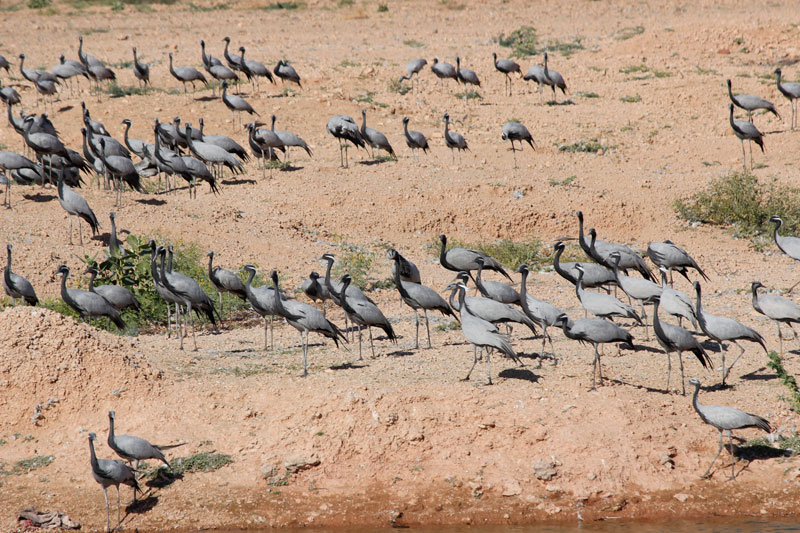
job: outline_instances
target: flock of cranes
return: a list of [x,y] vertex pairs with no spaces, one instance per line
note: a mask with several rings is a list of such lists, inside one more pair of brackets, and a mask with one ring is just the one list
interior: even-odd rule
[[[594,228],[584,234],[583,215],[578,212],[578,240],[589,262],[560,262],[567,245],[560,241],[554,245],[554,270],[572,285],[587,316],[573,319],[552,303],[535,298],[527,289],[528,266],[522,265],[514,271],[521,276],[519,291],[510,283],[484,279],[485,271],[493,271],[512,281],[510,273],[495,259],[475,250],[447,247],[447,238],[442,234],[439,264],[456,275],[446,289],[449,299],[422,282],[419,268],[395,250],[388,251],[394,283],[402,301],[415,312],[415,349],[419,348],[420,311],[425,321],[428,348],[432,347],[428,311],[458,319],[464,337],[473,347],[473,362],[465,378],[469,379],[481,356],[486,358],[488,382],[492,381],[491,358],[493,351],[523,364],[510,336],[512,324],[520,324],[541,338],[540,358],[545,358],[548,341],[554,365],[557,357],[548,328],[561,331],[566,338],[593,346],[592,389],[603,382],[600,345],[615,344],[637,350],[631,328],[641,326],[649,339],[647,305],[653,305],[651,321],[654,336],[667,356],[667,391],[670,387],[671,354],[677,353],[681,374],[681,391],[685,394],[684,352],[692,353],[705,369],[714,365],[698,335],[717,343],[721,354],[721,385],[745,350],[738,341],[747,340],[767,349],[765,340],[756,330],[728,317],[709,314],[703,307],[700,281],[692,282],[695,299],[673,287],[672,274],[676,271],[690,281],[689,269],[710,280],[692,257],[671,241],[649,244],[646,255],[659,269],[660,284],[643,258],[629,246],[598,240]],[[68,213],[72,245],[72,216],[78,217],[79,241],[82,245],[82,221],[97,235],[100,223],[87,202],[75,189],[81,187],[83,173],[95,170],[116,193],[119,206],[124,185],[135,191],[144,191],[141,178],[164,177],[166,191],[171,192],[170,179],[180,178],[188,182],[190,195],[196,193],[196,183],[204,180],[215,194],[225,170],[238,175],[251,157],[268,162],[295,147],[314,157],[310,145],[295,133],[275,129],[276,115],[271,116],[271,129],[256,121],[246,124],[248,151],[228,135],[206,134],[202,117],[197,128],[175,116],[170,124],[154,119],[152,142],[129,137],[132,121],[125,118],[123,142],[113,138],[103,124],[91,119],[90,111],[83,103],[82,154],[65,146],[47,114],[13,116],[12,107],[21,104],[20,95],[12,87],[0,87],[0,97],[7,105],[8,122],[37,160],[12,152],[0,152],[0,179],[6,187],[5,206],[10,207],[10,181],[56,185],[60,205]],[[399,335],[378,305],[358,288],[347,273],[338,280],[330,279],[335,258],[329,253],[320,258],[327,265],[324,277],[313,271],[303,285],[303,292],[323,309],[284,295],[276,270],[269,273],[270,286],[252,286],[257,270],[251,263],[237,271],[214,266],[214,253],[209,251],[208,278],[220,297],[218,306],[194,279],[172,269],[173,250],[151,242],[150,272],[157,292],[167,302],[167,336],[176,330],[182,350],[191,320],[194,349],[198,349],[193,313],[206,318],[215,328],[221,317],[223,292],[247,301],[264,320],[264,350],[273,349],[273,319],[282,319],[299,332],[305,376],[308,372],[309,333],[318,333],[338,346],[350,342],[348,322],[356,326],[361,360],[363,327],[368,329],[372,357],[376,357],[372,327],[381,330],[388,341],[396,343]],[[281,58],[272,70],[247,56],[245,46],[232,55],[225,37],[224,62],[206,53],[206,43],[200,40],[202,69],[174,64],[173,53],[169,53],[169,71],[188,95],[187,84],[209,84],[230,111],[233,123],[242,123],[242,113],[261,116],[244,97],[227,91],[245,76],[257,94],[261,78],[303,85],[294,67]],[[129,287],[93,284],[98,272],[90,268],[88,291],[68,287],[69,268],[62,264],[55,272],[61,276],[61,298],[83,318],[105,318],[124,331],[123,311],[141,306]],[[83,52],[83,37],[79,38],[78,62],[63,57],[50,71],[24,68],[25,54],[19,54],[19,72],[52,107],[59,85],[85,76],[99,96],[102,82],[116,79],[116,74],[98,59]],[[364,108],[360,127],[349,115],[333,115],[325,128],[339,142],[341,167],[348,167],[348,144],[398,157],[386,134],[368,126]],[[705,475],[709,474],[724,445],[722,433],[751,426],[772,432],[767,419],[729,407],[699,404],[700,380],[690,379],[695,388],[692,403],[701,419],[719,430],[721,444]],[[764,149],[763,135],[753,123],[753,112],[762,109],[779,116],[773,103],[754,95],[734,95],[728,79],[730,126],[741,144],[746,169],[745,140]],[[567,93],[565,77],[549,68],[546,52],[541,66],[533,65],[523,77],[519,63],[493,55],[494,68],[503,75],[508,96],[512,95],[512,74],[537,83],[540,99],[545,86]],[[108,528],[111,522],[106,488],[117,486],[119,522],[119,484],[139,490],[134,468],[121,462],[96,458],[93,433],[89,435],[92,474],[105,492]],[[755,280],[751,287],[753,308],[777,324],[780,350],[783,354],[781,325],[800,323],[800,306],[787,297],[758,292],[763,285]],[[155,446],[140,438],[114,434],[114,411],[110,411],[108,446],[127,462],[153,458],[168,464],[162,452],[170,446]],[[38,299],[31,283],[12,270],[12,244],[8,244],[2,283],[8,297],[37,306]],[[430,70],[443,84],[449,79],[466,86],[482,86],[478,75],[457,57],[455,66],[434,57]],[[535,151],[533,136],[523,124],[511,120],[502,126],[501,139],[510,142],[514,160],[525,142]],[[409,129],[410,117],[402,117],[403,136],[414,160],[431,149],[424,133]],[[444,112],[444,143],[453,158],[470,149],[464,135],[451,129],[450,115]],[[775,244],[787,255],[800,261],[800,239],[780,235],[781,218],[773,216]],[[776,68],[778,90],[791,102],[791,129],[795,127],[800,84],[783,82],[781,70]],[[150,69],[133,46],[132,74],[143,87],[151,84]],[[417,79],[428,62],[421,58],[409,62],[400,81]],[[328,299],[342,310],[346,327],[341,328],[325,315]],[[111,213],[110,255],[126,253],[116,238],[115,214]],[[727,343],[735,344],[741,351],[726,365]],[[734,119],[734,105],[747,111],[748,121]],[[614,322],[614,317],[632,321],[632,326]],[[663,321],[667,315],[678,319],[678,325]],[[627,303],[615,295],[618,289],[624,293]],[[0,55],[0,69],[10,64]],[[471,282],[479,295],[469,296]]]

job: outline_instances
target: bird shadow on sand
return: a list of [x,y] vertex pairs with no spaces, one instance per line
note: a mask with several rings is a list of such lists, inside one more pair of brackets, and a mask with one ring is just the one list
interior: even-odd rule
[[258,181],[251,179],[231,179],[229,180],[222,180],[221,184],[225,185],[229,185],[256,184],[257,182]]
[[148,198],[150,199],[137,199],[135,200],[136,202],[144,205],[161,206],[166,205],[167,201],[153,198]]
[[[638,344],[633,344],[634,348],[636,352],[640,352],[657,353],[663,354],[663,350],[650,346]],[[602,355],[611,355],[605,353]]]
[[334,370],[345,370],[360,369],[369,366],[365,363],[360,364],[357,362],[347,362],[337,365],[333,365],[328,368]]
[[558,102],[554,100],[553,100],[546,102],[546,105],[551,106],[560,106],[571,105],[575,105],[575,102],[571,99],[569,99],[564,101]]
[[[764,460],[784,457],[788,457],[792,455],[792,451],[774,447],[766,444],[754,444],[747,446],[739,446],[734,443],[734,454],[739,459],[751,462],[755,460]],[[729,449],[729,445],[727,443],[724,448]],[[743,469],[747,467],[746,465]]]
[[204,97],[195,98],[192,100],[199,102],[206,102],[211,101],[218,100],[221,98],[218,96],[202,96]]
[[665,395],[672,395],[673,393],[669,390],[662,388],[655,388],[639,384],[630,383],[620,379],[604,377],[604,383],[612,383],[612,384],[628,386],[633,388],[643,390],[647,392],[664,394]]
[[770,371],[770,373],[763,373],[767,370],[764,366],[747,374],[742,375],[741,378],[742,380],[751,381],[768,381],[778,379],[776,375]]
[[136,501],[128,505],[125,509],[127,514],[143,514],[150,511],[158,504],[159,500],[158,496],[150,496]]
[[172,485],[175,481],[183,479],[183,475],[179,473],[175,473],[171,472],[165,468],[162,467],[157,470],[156,475],[153,479],[147,481],[146,486],[153,488],[163,488]]
[[524,368],[514,368],[510,369],[505,369],[501,371],[497,376],[508,379],[514,379],[528,381],[532,383],[538,383],[540,377],[529,370]]
[[279,169],[282,172],[294,172],[300,170],[301,170],[305,167],[300,166],[296,166],[289,164],[285,166],[284,166]]
[[395,357],[402,357],[414,355],[415,352],[407,350],[399,349],[392,352],[387,353],[388,356]]
[[368,166],[379,165],[384,163],[393,162],[397,160],[385,159],[371,159],[369,160],[359,161],[358,164]]
[[38,193],[32,195],[28,194],[23,195],[24,199],[39,203],[48,202],[54,200],[58,197],[54,195],[44,194],[40,192],[36,192]]
[[67,105],[58,109],[57,112],[60,113],[72,110],[75,107],[71,105]]

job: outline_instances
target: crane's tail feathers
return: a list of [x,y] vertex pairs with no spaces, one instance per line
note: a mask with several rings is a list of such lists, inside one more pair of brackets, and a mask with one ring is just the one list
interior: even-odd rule
[[110,317],[112,321],[120,331],[122,331],[126,329],[126,325],[124,321],[117,315],[118,316],[114,316]]
[[186,445],[188,443],[178,443],[180,444],[166,445],[154,445],[155,448],[161,451],[173,449],[182,446]]

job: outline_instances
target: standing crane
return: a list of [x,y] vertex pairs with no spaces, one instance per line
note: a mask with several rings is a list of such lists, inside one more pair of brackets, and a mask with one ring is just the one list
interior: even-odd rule
[[[775,224],[773,235],[777,247],[785,254],[796,261],[800,261],[800,238],[792,236],[781,236],[778,232],[784,222],[780,216],[774,215],[769,218],[769,221]],[[788,291],[789,294],[800,282],[799,281],[792,286]]]
[[341,168],[348,168],[349,166],[347,155],[348,141],[357,147],[361,147],[366,149],[365,142],[354,120],[348,115],[335,115],[328,120],[326,127],[327,132],[336,138],[339,142],[340,154],[340,162]]
[[404,303],[414,310],[416,328],[415,341],[415,349],[419,349],[419,319],[418,310],[422,310],[424,314],[428,341],[428,349],[432,348],[427,310],[436,310],[447,316],[455,316],[445,300],[434,290],[420,283],[403,279],[401,274],[402,266],[401,261],[402,257],[395,249],[391,249],[386,253],[393,262],[393,277],[395,285]]
[[107,488],[111,486],[116,486],[118,495],[118,527],[121,523],[120,512],[120,500],[119,485],[122,484],[130,486],[134,489],[134,502],[136,499],[136,492],[141,490],[136,480],[134,470],[120,461],[116,460],[100,459],[97,458],[94,447],[94,442],[97,438],[95,433],[91,432],[89,436],[90,460],[93,478],[100,484],[103,489],[107,513],[107,531],[112,531],[110,527],[110,517],[109,504],[107,494]]
[[751,122],[734,120],[734,108],[733,104],[729,104],[729,118],[730,124],[736,137],[740,140],[743,154],[743,166],[745,171],[747,171],[746,160],[746,155],[744,147],[744,140],[749,140],[750,152],[751,170],[753,169],[752,142],[755,142],[761,149],[764,154],[764,148],[763,135]]
[[708,368],[711,364],[711,360],[699,342],[685,329],[679,326],[660,322],[658,314],[660,297],[653,297],[654,310],[653,315],[653,324],[656,336],[658,341],[668,356],[668,374],[666,392],[669,392],[669,386],[671,370],[671,352],[677,352],[681,373],[682,394],[685,395],[685,382],[684,369],[682,359],[682,352],[687,351],[694,353],[704,368]]
[[783,356],[781,323],[787,324],[794,335],[793,339],[798,337],[797,333],[792,326],[793,323],[800,323],[800,307],[793,301],[787,298],[780,296],[768,294],[759,295],[758,289],[765,286],[759,281],[754,281],[751,286],[752,296],[752,304],[755,310],[776,322],[778,332],[780,351],[780,355]]
[[635,350],[633,343],[633,336],[626,330],[607,320],[600,318],[585,318],[574,321],[570,320],[566,314],[562,313],[558,317],[556,325],[560,325],[566,337],[584,343],[589,343],[593,345],[595,354],[593,363],[592,390],[596,388],[596,377],[602,387],[603,381],[601,362],[601,355],[598,348],[599,344],[612,343],[618,343],[625,344]]
[[[511,145],[511,150],[514,157],[514,168],[517,168],[516,151],[522,151],[522,143],[527,142],[535,152],[535,148],[531,134],[525,126],[518,122],[514,121],[510,121],[503,124],[501,138],[505,141],[510,141]],[[518,141],[521,147],[517,150],[514,145],[514,141]]]
[[519,64],[512,60],[504,59],[497,60],[497,53],[492,53],[493,61],[495,69],[505,75],[505,82],[504,89],[508,89],[508,95],[512,96],[510,74],[516,72],[521,76],[521,69]]
[[247,295],[246,288],[241,280],[233,271],[219,267],[213,267],[214,251],[208,251],[207,255],[209,259],[208,268],[208,277],[212,284],[217,289],[219,298],[219,313],[222,314],[223,310],[223,306],[222,293],[225,292],[233,295],[242,300],[247,300]]
[[2,283],[4,289],[7,295],[12,298],[12,303],[15,303],[16,299],[23,299],[28,305],[35,306],[39,303],[33,287],[28,280],[12,271],[12,243],[7,245],[7,265],[3,272]]
[[[764,350],[768,351],[763,337],[756,331],[730,318],[710,314],[703,310],[701,298],[701,285],[695,280],[694,285],[696,293],[696,315],[702,331],[711,339],[719,344],[722,357],[722,385],[724,386],[727,377],[731,369],[745,352],[744,348],[735,341],[739,340],[748,340],[760,344]],[[727,349],[723,341],[728,341],[734,344],[740,349],[740,353],[732,363],[726,368],[725,360]]]
[[735,459],[732,438],[732,429],[757,428],[769,433],[773,432],[769,421],[760,416],[744,412],[738,409],[724,406],[699,404],[698,395],[701,382],[695,378],[690,378],[689,383],[695,387],[692,402],[694,409],[705,423],[713,426],[718,430],[720,438],[718,451],[707,470],[701,477],[705,478],[710,477],[710,472],[724,445],[723,432],[727,433],[732,461],[731,468],[731,480],[735,480]]
[[402,120],[406,142],[407,146],[412,150],[412,159],[418,161],[418,155],[416,155],[416,150],[422,149],[426,156],[429,148],[427,139],[421,132],[408,129],[409,118],[405,115]]
[[781,79],[782,73],[780,68],[776,68],[774,72],[777,76],[777,86],[780,92],[789,100],[792,111],[791,125],[790,127],[792,131],[795,127],[797,122],[797,109],[796,102],[799,97],[800,99],[800,83],[795,82],[783,83]]

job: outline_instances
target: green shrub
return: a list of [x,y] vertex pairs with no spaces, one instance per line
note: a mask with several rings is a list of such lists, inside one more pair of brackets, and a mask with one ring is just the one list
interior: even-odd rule
[[505,47],[512,48],[512,57],[525,57],[537,54],[537,37],[535,28],[528,26],[523,26],[513,31],[507,36],[501,33],[497,40],[499,45]]
[[622,41],[627,40],[637,35],[643,34],[645,30],[643,26],[635,26],[631,27],[626,27],[621,29],[617,31],[615,35],[615,39]]
[[52,0],[28,0],[27,5],[30,9],[40,9],[48,7],[52,4]]
[[790,408],[797,413],[800,413],[800,390],[794,377],[785,370],[782,360],[779,354],[773,350],[769,352],[767,366],[775,371],[778,377],[789,392],[789,397],[780,396],[780,399],[788,403]]
[[559,145],[557,149],[561,152],[578,153],[578,152],[591,153],[605,152],[615,147],[601,144],[596,138],[592,138],[573,142],[575,143],[564,145]]
[[783,231],[787,233],[796,233],[800,228],[800,189],[779,184],[775,179],[763,184],[752,173],[733,171],[726,175],[715,179],[704,189],[687,198],[675,200],[674,207],[680,217],[691,222],[699,222],[724,226],[732,226],[737,237],[754,238],[760,235],[769,234],[774,227],[768,220],[771,215],[780,215],[784,222]]

